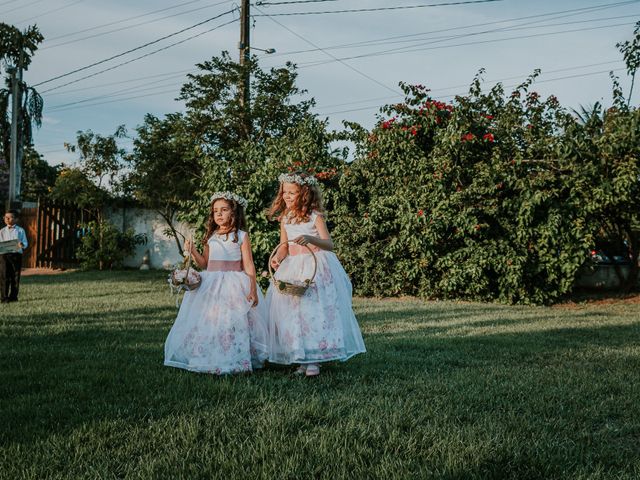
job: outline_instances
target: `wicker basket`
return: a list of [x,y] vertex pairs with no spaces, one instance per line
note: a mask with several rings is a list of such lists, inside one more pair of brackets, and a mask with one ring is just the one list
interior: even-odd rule
[[[179,290],[184,290],[191,291],[197,289],[200,285],[202,281],[201,277],[198,272],[191,267],[191,263],[192,261],[190,252],[185,258],[181,267],[176,269],[170,274],[169,281],[171,285]],[[190,273],[192,278],[190,280]]]
[[317,270],[317,259],[312,249],[308,245],[304,245],[309,251],[313,257],[314,265],[313,273],[310,279],[306,279],[299,283],[294,283],[275,279],[274,272],[271,263],[279,248],[283,245],[296,242],[291,241],[279,243],[270,255],[268,263],[270,278],[274,286],[283,294],[295,296],[303,296],[309,287],[313,283]]

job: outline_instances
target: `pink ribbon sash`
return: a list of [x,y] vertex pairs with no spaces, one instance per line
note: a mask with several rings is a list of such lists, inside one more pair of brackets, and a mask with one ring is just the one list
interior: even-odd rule
[[241,260],[234,261],[218,260],[208,260],[207,271],[243,271],[242,264]]
[[[289,255],[311,254],[309,252],[309,251],[306,246],[304,246],[296,244],[290,244],[288,245],[289,251]],[[314,245],[308,244],[309,248],[315,253],[319,252],[320,250],[319,248]]]

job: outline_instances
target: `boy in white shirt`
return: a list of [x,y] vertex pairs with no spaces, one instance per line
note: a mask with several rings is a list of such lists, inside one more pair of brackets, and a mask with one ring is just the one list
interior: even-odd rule
[[18,294],[22,264],[22,252],[28,247],[28,243],[25,230],[16,224],[18,217],[18,212],[14,210],[10,210],[5,213],[4,217],[5,227],[0,230],[0,241],[18,240],[19,252],[8,253],[0,254],[0,301],[3,303],[13,302],[18,300]]

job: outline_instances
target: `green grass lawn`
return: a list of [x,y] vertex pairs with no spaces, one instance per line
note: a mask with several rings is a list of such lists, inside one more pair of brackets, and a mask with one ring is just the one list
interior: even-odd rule
[[20,303],[0,306],[0,478],[169,478],[332,478],[391,478],[640,479],[640,304],[586,304],[552,308],[516,307],[471,303],[357,299],[354,304],[369,352],[346,362],[325,367],[319,379],[293,378],[290,369],[273,366],[252,375],[221,378],[163,367],[163,344],[177,311],[162,272],[90,272],[23,278]]

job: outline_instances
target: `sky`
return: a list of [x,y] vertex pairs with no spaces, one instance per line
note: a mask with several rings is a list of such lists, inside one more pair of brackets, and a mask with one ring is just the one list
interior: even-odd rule
[[[616,42],[632,39],[634,23],[640,20],[640,1],[571,0],[504,0],[441,6],[453,0],[255,0],[252,8],[251,46],[258,49],[277,49],[274,55],[255,50],[263,69],[280,66],[290,60],[299,67],[298,85],[317,101],[315,111],[337,129],[345,119],[372,128],[382,105],[402,100],[398,82],[419,83],[431,88],[433,97],[446,101],[464,92],[481,67],[487,90],[499,80],[507,87],[516,86],[537,68],[543,70],[534,88],[544,96],[554,94],[565,107],[577,109],[597,102],[611,103],[611,69],[619,76],[626,93],[630,85]],[[79,129],[109,136],[123,123],[132,137],[147,112],[157,116],[183,110],[182,102],[175,100],[188,72],[197,72],[196,64],[228,50],[237,59],[239,35],[239,0],[0,0],[0,21],[23,29],[35,23],[45,37],[23,79],[41,93],[45,103],[43,125],[35,134],[35,146],[50,164],[73,163],[78,158],[64,149],[64,142],[73,142]],[[73,74],[64,75],[114,56],[118,57]],[[132,139],[125,139],[121,146],[130,148]],[[350,12],[312,14],[308,13],[359,10]]]

